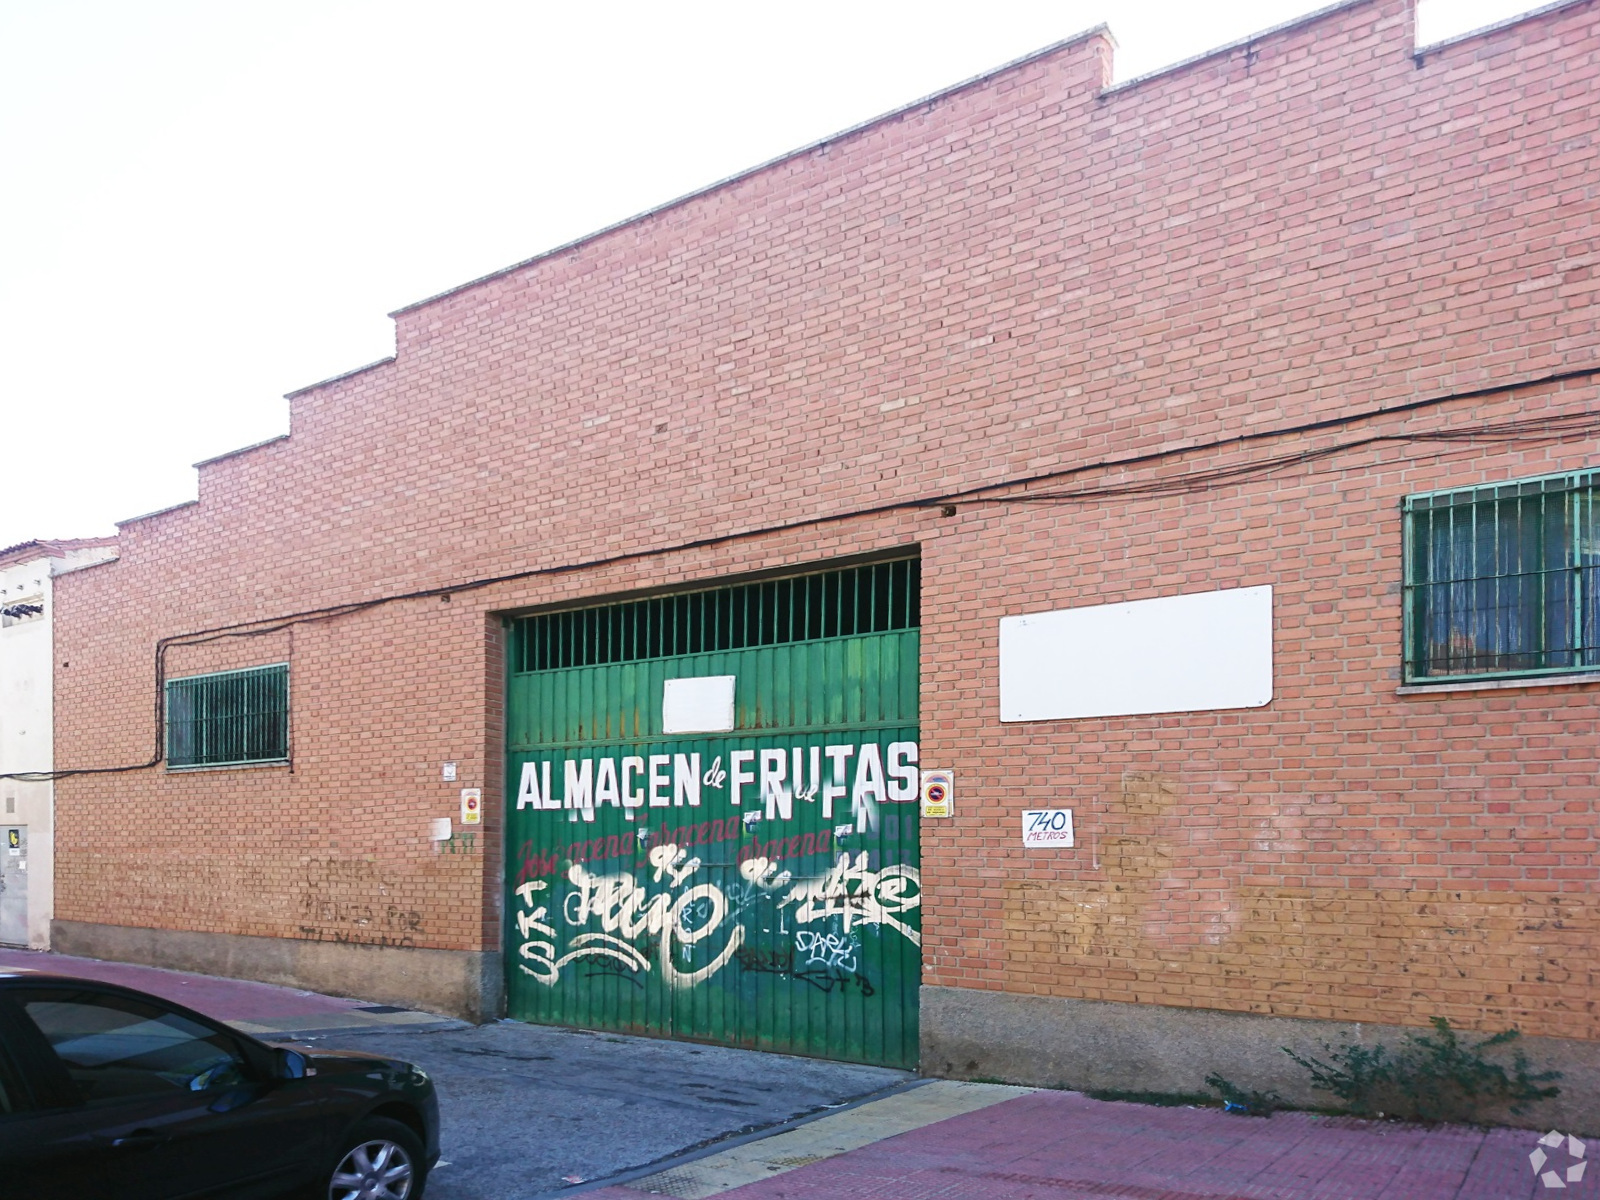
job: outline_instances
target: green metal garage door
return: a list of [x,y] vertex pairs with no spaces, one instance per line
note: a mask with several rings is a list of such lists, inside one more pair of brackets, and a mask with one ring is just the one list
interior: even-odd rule
[[916,1064],[920,941],[918,826],[918,562],[905,560],[521,619],[513,627],[508,694],[508,1008],[515,1019],[711,1041],[870,1063],[909,1066]]

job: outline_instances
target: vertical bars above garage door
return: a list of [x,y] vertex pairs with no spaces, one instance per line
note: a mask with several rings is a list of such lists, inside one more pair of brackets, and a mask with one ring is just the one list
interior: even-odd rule
[[920,564],[915,557],[839,570],[538,615],[515,622],[512,638],[512,671],[517,673],[606,664],[909,629],[919,626]]

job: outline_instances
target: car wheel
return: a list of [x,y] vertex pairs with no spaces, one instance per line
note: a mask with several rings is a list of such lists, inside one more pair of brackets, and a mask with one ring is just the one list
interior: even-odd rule
[[397,1121],[384,1118],[370,1118],[355,1126],[341,1144],[342,1148],[329,1177],[325,1197],[329,1200],[421,1200],[425,1182],[424,1150],[421,1141],[409,1127]]

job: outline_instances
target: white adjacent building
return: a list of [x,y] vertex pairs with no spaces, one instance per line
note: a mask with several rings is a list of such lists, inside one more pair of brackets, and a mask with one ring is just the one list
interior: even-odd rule
[[46,774],[53,769],[53,578],[116,557],[115,538],[30,542],[0,550],[0,945],[48,949],[53,908],[53,785],[48,778],[28,779],[29,774]]

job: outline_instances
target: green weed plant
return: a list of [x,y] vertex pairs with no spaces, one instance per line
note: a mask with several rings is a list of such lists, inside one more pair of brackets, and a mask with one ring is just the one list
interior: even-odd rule
[[1431,1122],[1483,1122],[1497,1108],[1520,1115],[1533,1103],[1555,1097],[1561,1090],[1552,1084],[1562,1073],[1552,1070],[1535,1073],[1520,1048],[1514,1054],[1509,1068],[1485,1056],[1517,1040],[1519,1031],[1507,1030],[1475,1042],[1463,1040],[1444,1017],[1434,1017],[1432,1034],[1408,1034],[1399,1049],[1392,1051],[1381,1043],[1368,1046],[1348,1043],[1336,1049],[1324,1042],[1324,1057],[1303,1056],[1285,1046],[1284,1052],[1310,1073],[1312,1088],[1334,1094],[1353,1116],[1390,1117]]

